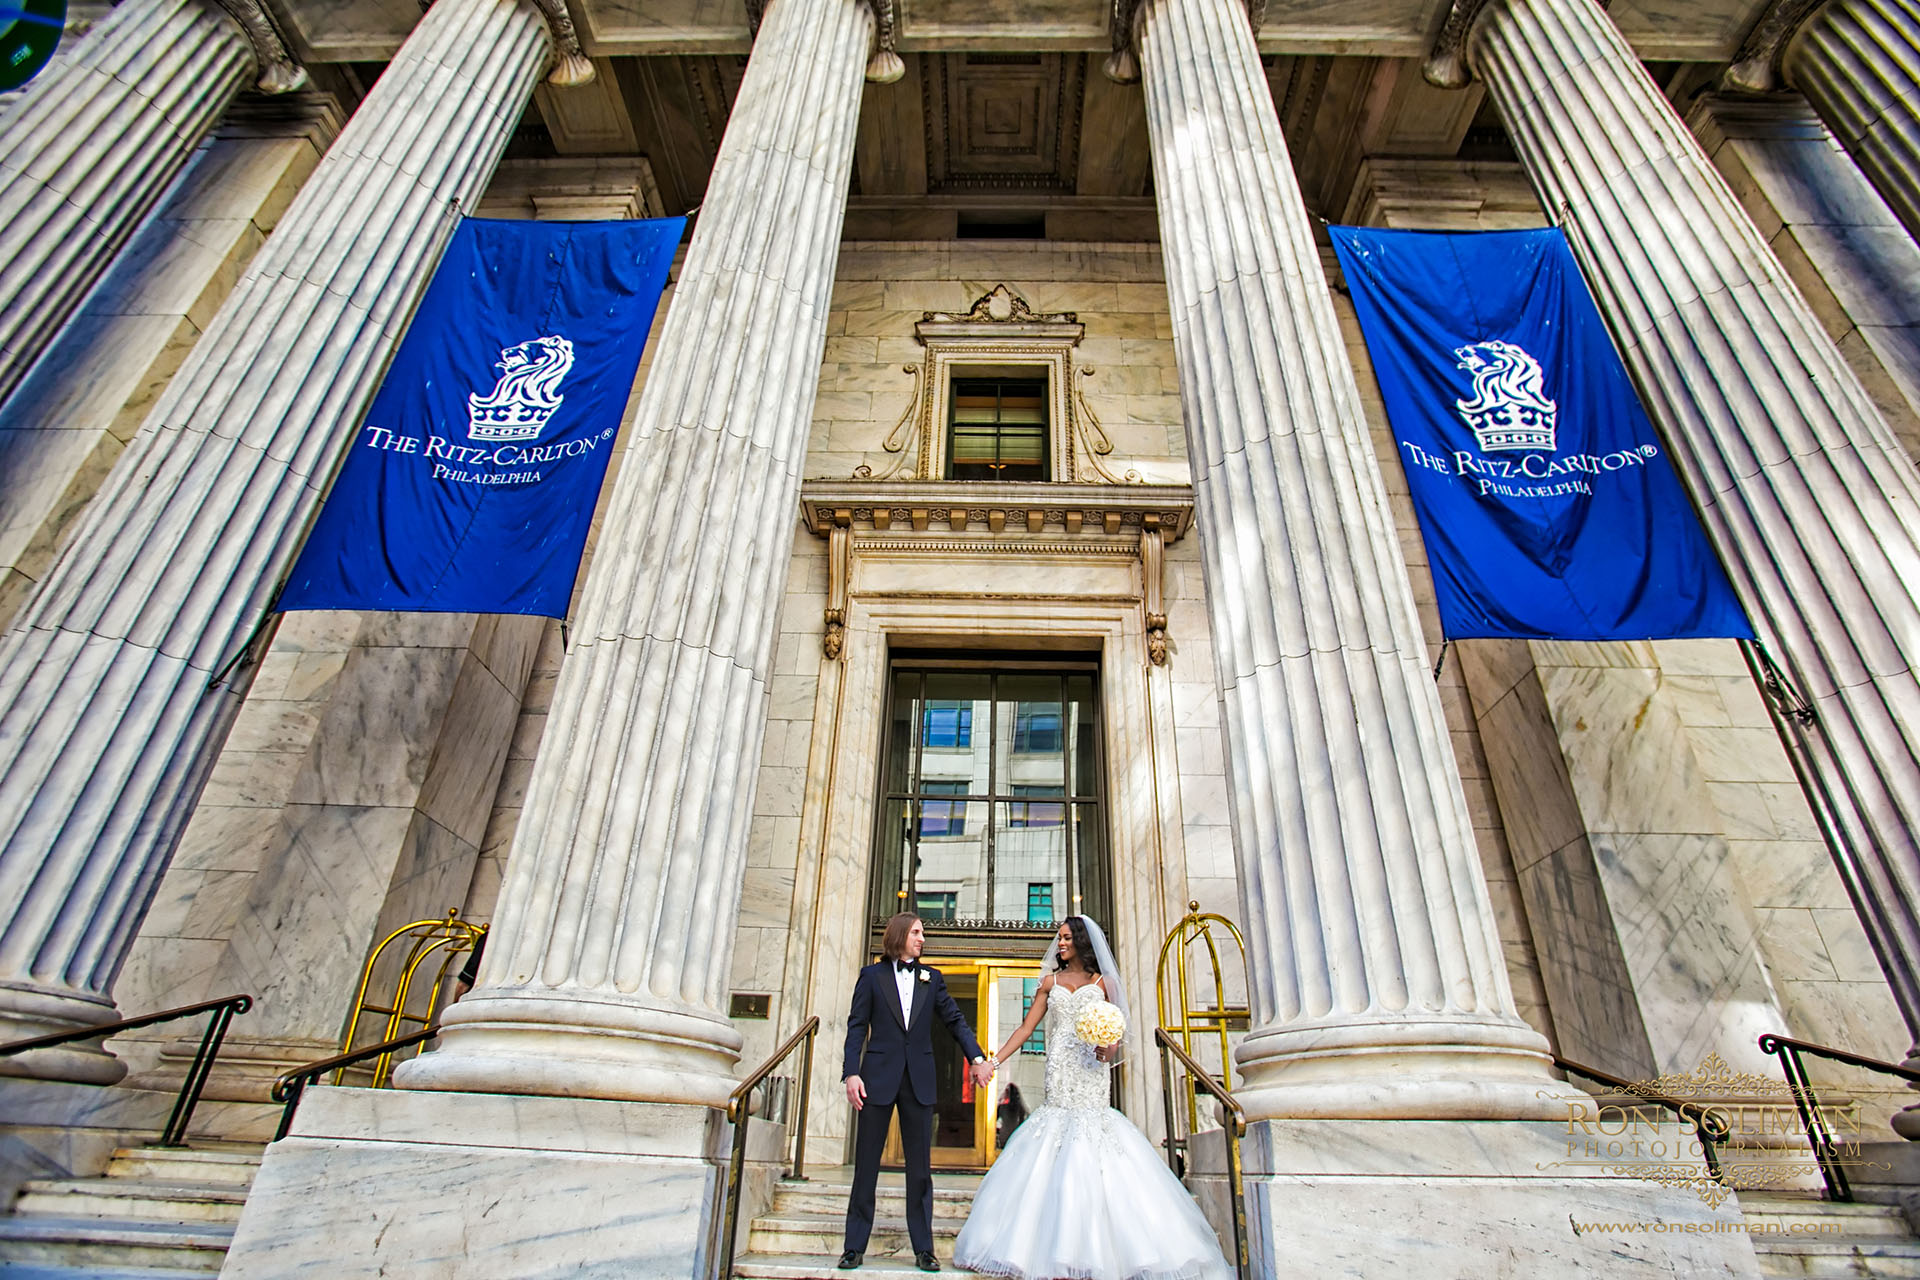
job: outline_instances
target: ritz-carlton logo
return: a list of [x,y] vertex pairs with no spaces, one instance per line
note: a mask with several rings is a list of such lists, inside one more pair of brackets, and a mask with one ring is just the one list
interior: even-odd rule
[[1495,340],[1456,348],[1454,354],[1460,368],[1470,371],[1473,381],[1473,399],[1455,401],[1456,407],[1474,433],[1483,453],[1502,451],[1555,451],[1557,404],[1545,395],[1543,372],[1539,362],[1517,344]]
[[501,375],[490,395],[468,394],[470,439],[500,443],[536,440],[565,399],[557,390],[574,363],[573,343],[561,335],[547,335],[503,349],[495,366]]

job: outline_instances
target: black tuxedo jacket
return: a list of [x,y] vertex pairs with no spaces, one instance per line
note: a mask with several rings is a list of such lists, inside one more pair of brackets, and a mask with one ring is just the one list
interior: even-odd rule
[[892,961],[886,960],[862,968],[854,986],[844,1057],[843,1078],[857,1074],[863,1079],[869,1103],[884,1105],[896,1102],[904,1078],[910,1085],[914,1098],[930,1108],[935,1101],[932,1023],[935,1018],[947,1026],[970,1060],[983,1055],[961,1011],[952,998],[939,971],[923,965],[913,980],[912,1017],[904,1024]]

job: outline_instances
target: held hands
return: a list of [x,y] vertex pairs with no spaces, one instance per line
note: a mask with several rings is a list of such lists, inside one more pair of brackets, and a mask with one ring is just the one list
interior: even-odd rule
[[857,1112],[863,1109],[866,1098],[866,1090],[861,1077],[856,1074],[846,1077],[844,1082],[847,1096],[850,1103]]
[[985,1088],[990,1082],[995,1072],[996,1064],[993,1058],[985,1058],[974,1064],[970,1069],[976,1087]]

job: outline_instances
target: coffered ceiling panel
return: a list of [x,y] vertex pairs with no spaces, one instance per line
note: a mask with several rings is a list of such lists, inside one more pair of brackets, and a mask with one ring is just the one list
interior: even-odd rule
[[921,61],[929,191],[937,193],[996,188],[1072,191],[1076,174],[1086,55],[1038,53],[1003,54],[977,53],[926,55]]

